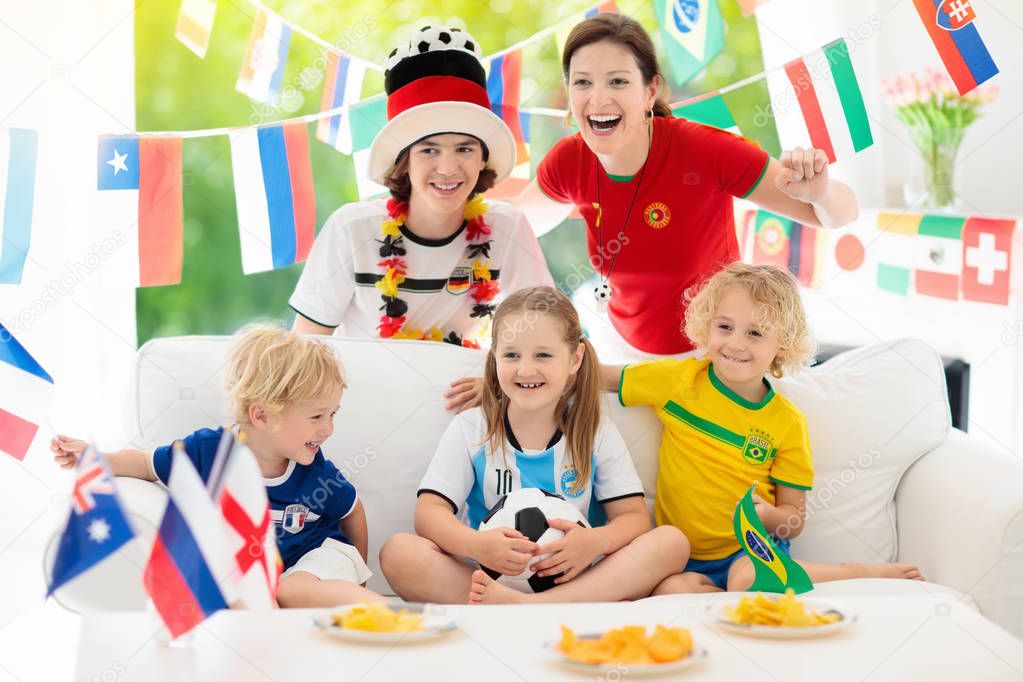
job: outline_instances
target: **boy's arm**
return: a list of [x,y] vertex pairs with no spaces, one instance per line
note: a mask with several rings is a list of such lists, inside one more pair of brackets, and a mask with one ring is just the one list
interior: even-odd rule
[[368,561],[368,529],[365,512],[361,499],[357,499],[355,504],[349,514],[340,520],[339,528],[356,548],[358,550],[364,561]]
[[[114,475],[130,477],[151,481],[158,480],[152,468],[152,458],[150,453],[135,449],[123,449],[118,451],[103,453]],[[54,458],[58,465],[66,469],[74,467],[87,445],[85,441],[68,437],[63,435],[57,435],[51,441],[50,450],[55,453]]]
[[605,365],[601,363],[600,368],[603,390],[613,392],[618,392],[620,387],[620,382],[621,376],[624,366]]

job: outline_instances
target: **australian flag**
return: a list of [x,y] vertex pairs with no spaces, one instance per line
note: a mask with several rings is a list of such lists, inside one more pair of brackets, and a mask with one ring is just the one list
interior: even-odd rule
[[47,596],[63,585],[86,571],[113,553],[135,536],[117,498],[113,477],[102,455],[90,445],[84,452],[77,465],[75,482],[71,497],[71,509],[66,526],[60,539]]

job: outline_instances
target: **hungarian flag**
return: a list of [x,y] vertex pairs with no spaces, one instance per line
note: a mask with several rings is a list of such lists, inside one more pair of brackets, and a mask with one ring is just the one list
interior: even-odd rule
[[724,47],[724,23],[717,0],[653,0],[653,6],[676,86],[682,86],[705,68],[710,62]]
[[272,96],[280,93],[291,39],[291,28],[282,18],[264,9],[260,9],[254,22],[235,89],[253,99],[262,102],[269,102]]
[[38,143],[38,134],[34,130],[10,128],[5,130],[0,128],[0,284],[20,284],[29,249],[34,205]]
[[506,123],[511,131],[516,143],[516,165],[527,163],[529,159],[529,151],[525,135],[520,124],[520,98],[522,55],[522,50],[515,50],[492,59],[486,85],[492,111]]
[[756,264],[772,264],[789,270],[803,286],[811,287],[823,277],[826,246],[826,230],[803,225],[797,221],[763,210],[758,210],[753,221],[752,252],[751,261]]
[[753,499],[754,485],[742,498],[733,515],[733,527],[735,535],[741,546],[752,561],[755,569],[755,579],[748,591],[783,593],[789,588],[799,595],[813,589],[813,583],[803,568],[783,552],[779,550],[765,529],[756,511]]
[[280,268],[305,260],[313,243],[316,219],[314,191],[306,123],[295,123],[281,126],[243,129],[231,137],[230,142],[239,228],[243,271],[247,274]]
[[939,215],[878,213],[877,226],[883,235],[879,243],[878,288],[905,296],[912,288],[917,294],[958,301],[963,261],[962,237],[965,218]]
[[766,77],[771,96],[771,107],[782,148],[811,147],[824,150],[830,162],[849,156],[872,145],[873,139],[862,95],[850,58],[847,44],[844,39],[840,39],[786,64],[783,69],[768,72]]
[[[366,70],[366,63],[347,55],[331,52],[328,56],[327,71],[324,78],[324,86],[319,111],[328,111],[350,103],[359,102]],[[347,155],[352,153],[352,140],[350,128],[344,120],[345,115],[337,114],[332,116],[319,119],[317,123],[316,138]]]
[[97,166],[97,203],[98,219],[129,233],[129,243],[134,240],[138,253],[138,272],[134,279],[139,287],[177,284],[181,282],[183,242],[182,139],[177,137],[122,135],[100,137],[98,143]]
[[970,0],[913,0],[916,9],[951,78],[955,83],[960,95],[967,93],[999,72],[976,28],[973,24],[976,16]]
[[217,0],[182,0],[175,32],[175,37],[200,58],[204,58],[207,50],[216,12]]

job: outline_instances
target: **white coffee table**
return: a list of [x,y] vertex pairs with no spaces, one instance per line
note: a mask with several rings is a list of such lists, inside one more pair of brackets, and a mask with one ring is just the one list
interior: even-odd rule
[[[311,624],[312,610],[283,610],[268,612],[224,611],[197,628],[188,647],[171,649],[157,641],[152,615],[144,613],[98,614],[84,617],[76,673],[78,680],[219,680],[382,680],[527,680],[586,679],[554,663],[543,644],[558,638],[561,623],[585,632],[630,624],[665,624],[690,628],[696,641],[710,651],[705,663],[678,673],[677,679],[708,680],[819,680],[968,681],[1023,680],[1023,642],[979,614],[955,593],[935,585],[865,580],[822,585],[811,596],[832,601],[858,614],[855,626],[826,638],[796,641],[760,640],[727,633],[708,622],[710,607],[735,595],[685,595],[648,599],[637,602],[539,606],[448,607],[458,624],[458,631],[432,642],[400,646],[359,645],[337,640],[316,631]],[[625,670],[602,677],[607,682],[634,678]]]

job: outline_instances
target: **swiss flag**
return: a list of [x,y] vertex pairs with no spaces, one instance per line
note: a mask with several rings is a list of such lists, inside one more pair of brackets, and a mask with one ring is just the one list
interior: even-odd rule
[[965,223],[963,235],[963,266],[962,291],[964,300],[992,303],[1004,305],[1008,305],[1012,255],[1012,233],[1015,226],[1015,220],[993,219],[970,217]]

